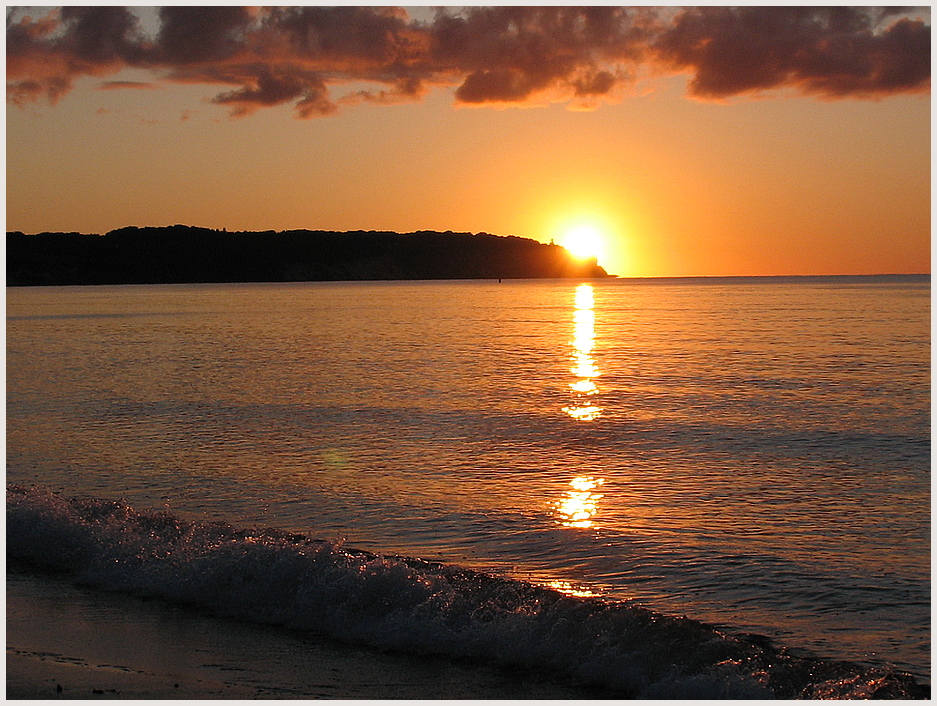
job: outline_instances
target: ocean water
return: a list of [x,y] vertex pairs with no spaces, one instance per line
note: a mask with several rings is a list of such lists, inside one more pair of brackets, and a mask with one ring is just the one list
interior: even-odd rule
[[400,652],[468,657],[538,667],[637,696],[810,696],[915,695],[901,673],[930,683],[930,277],[859,277],[564,281],[328,283],[7,288],[7,555],[61,571],[83,584],[149,595]]

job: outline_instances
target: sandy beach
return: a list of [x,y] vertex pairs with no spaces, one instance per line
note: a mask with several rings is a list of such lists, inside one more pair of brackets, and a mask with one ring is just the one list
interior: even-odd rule
[[363,700],[374,699],[570,699],[609,698],[609,693],[568,685],[547,676],[437,658],[391,654],[340,644],[277,628],[210,617],[184,607],[73,586],[58,578],[11,572],[7,573],[7,699],[252,699],[329,698]]

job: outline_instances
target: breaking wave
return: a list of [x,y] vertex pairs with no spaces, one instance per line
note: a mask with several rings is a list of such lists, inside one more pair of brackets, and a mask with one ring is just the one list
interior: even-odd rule
[[794,654],[754,635],[731,635],[694,620],[666,616],[633,605],[590,597],[575,597],[546,587],[410,557],[379,555],[270,528],[238,529],[223,523],[189,522],[167,512],[137,511],[122,502],[95,498],[67,498],[44,489],[7,486],[7,552],[10,559],[63,573],[81,584],[197,606],[216,615],[279,625],[378,649],[475,659],[564,674],[572,680],[618,691],[627,698],[929,698],[929,686],[918,684],[911,676],[888,667],[829,661]]

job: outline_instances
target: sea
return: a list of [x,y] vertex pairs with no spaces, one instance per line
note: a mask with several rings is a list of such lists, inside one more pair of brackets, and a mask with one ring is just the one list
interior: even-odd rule
[[153,597],[227,619],[255,621],[395,653],[537,669],[634,698],[790,698],[909,697],[930,693],[930,276],[271,283],[7,288],[7,556],[16,572],[52,573],[95,590]]

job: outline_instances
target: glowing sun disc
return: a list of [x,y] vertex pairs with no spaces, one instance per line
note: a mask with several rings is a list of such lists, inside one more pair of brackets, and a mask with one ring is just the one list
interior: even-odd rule
[[572,228],[565,233],[561,243],[564,248],[576,257],[581,259],[594,258],[598,259],[602,256],[604,249],[604,237],[597,228],[591,225],[584,224]]

